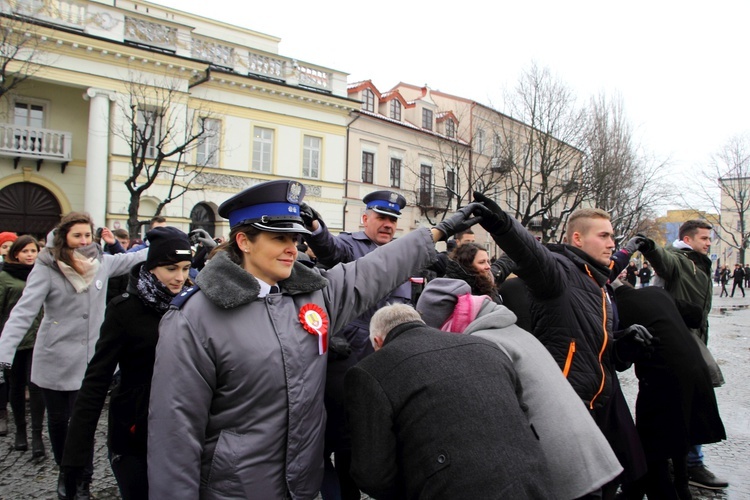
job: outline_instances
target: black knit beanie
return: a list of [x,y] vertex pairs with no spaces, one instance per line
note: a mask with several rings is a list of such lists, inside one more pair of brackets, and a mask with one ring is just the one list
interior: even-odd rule
[[192,256],[191,245],[189,240],[187,234],[174,227],[156,227],[148,232],[146,236],[149,243],[148,255],[145,263],[147,271],[159,266],[173,264],[186,261],[192,261]]

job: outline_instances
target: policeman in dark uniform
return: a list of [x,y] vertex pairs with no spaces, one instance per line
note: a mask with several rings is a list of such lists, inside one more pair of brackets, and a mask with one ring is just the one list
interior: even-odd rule
[[[346,433],[343,388],[344,372],[364,357],[374,352],[369,337],[369,322],[375,312],[388,303],[411,303],[412,285],[408,280],[393,291],[378,304],[334,334],[329,355],[325,399],[328,416],[326,431],[326,473],[321,491],[324,498],[360,499],[360,492],[348,473],[351,455],[349,438]],[[352,233],[345,232],[334,237],[319,216],[311,207],[303,205],[301,214],[312,234],[304,238],[322,264],[331,267],[337,264],[351,262],[366,255],[393,240],[401,211],[406,205],[406,198],[395,192],[383,190],[370,193],[363,198],[366,208],[362,217],[363,231]],[[345,339],[350,347],[337,350],[336,337]],[[331,453],[335,453],[335,472],[329,458]]]

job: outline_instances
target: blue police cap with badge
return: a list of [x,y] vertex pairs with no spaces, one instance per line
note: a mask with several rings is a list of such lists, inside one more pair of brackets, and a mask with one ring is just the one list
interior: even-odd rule
[[370,193],[363,198],[363,202],[366,204],[366,208],[381,214],[397,218],[401,217],[401,209],[405,208],[406,204],[406,199],[402,195],[391,191],[383,190]]
[[305,188],[300,182],[289,180],[279,180],[266,182],[251,187],[239,193],[221,204],[218,210],[219,215],[229,220],[231,229],[236,226],[249,224],[263,231],[310,234],[305,227],[300,215],[300,205],[305,193]]

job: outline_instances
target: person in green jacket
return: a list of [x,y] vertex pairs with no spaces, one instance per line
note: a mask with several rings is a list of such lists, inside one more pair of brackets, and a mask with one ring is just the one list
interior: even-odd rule
[[[708,316],[711,309],[713,289],[711,267],[712,263],[708,255],[711,244],[712,225],[705,220],[696,219],[686,221],[680,226],[677,240],[667,247],[657,247],[653,240],[645,238],[639,246],[639,250],[652,265],[654,270],[664,281],[664,287],[677,301],[681,300],[701,307],[703,313],[700,328],[690,330],[707,344],[708,340]],[[704,465],[701,445],[692,447],[688,455],[688,471],[690,484],[698,487],[710,489],[722,489],[728,487],[728,482],[718,478]]]
[[[28,384],[30,401],[32,436],[32,460],[36,462],[42,461],[46,456],[42,433],[45,409],[40,388],[30,381],[32,355],[38,328],[43,314],[41,310],[17,348],[12,368],[4,371],[9,385],[9,391],[0,390],[0,394],[7,394],[12,408],[16,430],[14,449],[18,451],[28,450],[27,429],[25,414],[26,406],[25,392]],[[30,235],[21,235],[10,247],[3,269],[0,273],[0,329],[1,331],[12,310],[21,297],[26,284],[26,279],[34,265],[39,251],[39,243]],[[4,399],[0,404],[0,415],[7,415]]]

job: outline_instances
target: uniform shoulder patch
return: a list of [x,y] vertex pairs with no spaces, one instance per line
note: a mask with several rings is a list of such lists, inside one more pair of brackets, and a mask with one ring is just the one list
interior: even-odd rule
[[182,290],[171,302],[170,307],[181,309],[184,305],[189,299],[191,297],[200,290],[199,286],[195,284]]
[[126,292],[122,294],[117,296],[110,301],[109,304],[113,304],[114,305],[119,304],[125,301],[130,297],[129,293]]

